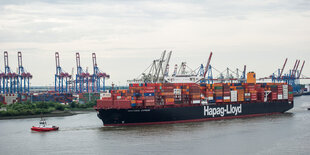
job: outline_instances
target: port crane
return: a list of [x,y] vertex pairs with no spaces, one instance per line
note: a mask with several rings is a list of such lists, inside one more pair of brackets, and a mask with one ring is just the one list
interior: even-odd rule
[[57,52],[55,52],[56,71],[55,76],[55,91],[61,93],[65,93],[70,91],[70,89],[68,89],[69,84],[69,80],[71,77],[72,76],[68,73],[62,70],[61,65],[60,67],[59,53]]
[[8,94],[16,93],[17,89],[17,83],[18,75],[16,73],[12,72],[9,66],[8,52],[6,51],[4,51],[4,60],[5,72],[3,80],[3,93]]
[[[213,54],[214,53],[210,52],[209,58],[205,67],[204,68],[202,63],[197,73],[197,76],[203,77],[197,82],[204,83],[212,84],[215,82],[221,82],[219,83],[229,82],[233,83],[234,82],[245,82],[246,80],[246,75],[245,77],[246,71],[246,65],[244,65],[244,69],[241,76],[239,76],[239,70],[237,67],[236,71],[233,71],[229,68],[228,67],[222,72],[219,71],[211,65],[211,59]],[[215,70],[220,73],[219,74],[217,77],[218,78],[213,78],[213,70]],[[226,72],[226,75],[223,73]]]
[[[96,58],[96,54],[94,53],[92,53],[93,69],[93,75],[91,76],[92,82],[92,92],[98,92],[105,91],[105,80],[108,78],[110,78],[110,75],[106,74],[105,72],[101,72],[98,67]],[[100,83],[102,83],[102,87],[101,85]]]
[[296,93],[300,93],[301,88],[300,85],[300,79],[310,79],[309,77],[303,76],[302,77],[302,73],[305,63],[305,61],[303,61],[303,62],[300,69],[297,68],[299,68],[300,60],[296,60],[294,64],[294,67],[284,74],[284,70],[286,66],[288,58],[286,58],[282,67],[282,69],[278,69],[271,75],[267,77],[260,78],[258,79],[263,81],[269,79],[273,82],[275,83],[278,82],[278,83],[282,82],[287,83],[293,87],[293,92]]
[[19,50],[18,55],[18,70],[17,87],[17,93],[29,93],[30,90],[29,86],[30,88],[30,79],[32,79],[32,77],[31,73],[27,72],[26,71],[23,66],[22,61],[22,54]]
[[168,75],[169,69],[169,64],[172,53],[172,51],[171,51],[166,55],[166,51],[167,50],[163,51],[160,58],[158,59],[153,60],[153,63],[137,78],[132,80],[128,80],[128,82],[148,83],[158,83],[165,82],[165,77],[169,76]]
[[[140,75],[142,76],[132,80],[128,80],[128,82],[139,83],[149,83],[164,82],[162,83],[170,82],[179,83],[181,82],[205,83],[211,84],[215,81],[227,82],[244,82],[246,79],[245,72],[246,74],[246,66],[244,66],[244,70],[239,78],[239,69],[235,72],[228,68],[225,70],[227,73],[225,77],[223,75],[220,71],[220,76],[217,78],[213,78],[213,73],[212,69],[216,69],[210,64],[213,52],[210,52],[209,58],[205,68],[202,63],[199,68],[193,71],[186,63],[187,62],[182,62],[180,66],[176,64],[174,68],[173,74],[170,76],[168,75],[169,69],[169,63],[171,56],[172,51],[170,51],[167,57],[165,57],[166,51],[164,51],[159,59],[153,60],[153,63]],[[234,77],[232,73],[237,75]]]
[[91,79],[90,75],[87,71],[83,71],[83,70],[80,64],[80,55],[77,51],[76,53],[76,63],[77,69],[76,78],[75,89],[77,93],[89,92],[89,82]]

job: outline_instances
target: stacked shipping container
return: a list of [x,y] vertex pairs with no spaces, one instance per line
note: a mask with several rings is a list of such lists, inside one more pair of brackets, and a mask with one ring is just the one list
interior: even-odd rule
[[[249,83],[223,83],[207,84],[181,83],[147,83],[143,84],[130,84],[128,91],[124,90],[119,90],[120,92],[113,92],[113,97],[109,98],[105,98],[104,101],[99,100],[97,101],[104,104],[109,101],[112,102],[121,100],[127,104],[123,107],[128,107],[129,104],[132,107],[145,107],[160,106],[164,105],[167,106],[183,104],[200,104],[209,103],[226,104],[240,102],[270,102],[280,100],[288,100],[292,101],[293,99],[292,87],[284,83],[255,83],[257,84]],[[110,105],[111,103],[106,103],[109,105],[113,107],[113,103]],[[120,104],[116,107],[122,107]]]

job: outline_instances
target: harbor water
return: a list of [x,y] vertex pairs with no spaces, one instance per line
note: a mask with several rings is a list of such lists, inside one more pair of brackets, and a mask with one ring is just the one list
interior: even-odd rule
[[310,112],[306,109],[310,107],[310,96],[301,96],[295,98],[295,107],[286,113],[282,114],[267,116],[248,118],[224,120],[188,123],[156,125],[119,127],[103,127],[102,122],[96,115],[96,112],[89,112],[72,116],[60,117],[50,117],[46,118],[48,124],[56,125],[60,127],[60,131],[48,132],[38,132],[30,131],[31,126],[38,124],[39,118],[0,120],[0,146],[1,154],[202,154],[200,153],[209,154],[310,154]]

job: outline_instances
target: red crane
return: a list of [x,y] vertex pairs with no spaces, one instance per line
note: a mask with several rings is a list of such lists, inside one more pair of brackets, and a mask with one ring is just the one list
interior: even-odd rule
[[287,57],[286,59],[283,66],[279,76],[277,77],[281,78],[285,67],[288,59]]
[[301,73],[302,73],[305,62],[304,60],[303,63],[298,76],[298,79],[300,79]]
[[212,56],[212,52],[211,50],[207,64],[205,68],[204,77],[205,79],[206,74],[208,71],[210,63]]

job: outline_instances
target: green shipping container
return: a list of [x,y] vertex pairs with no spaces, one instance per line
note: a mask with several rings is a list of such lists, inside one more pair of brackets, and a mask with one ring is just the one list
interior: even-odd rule
[[223,89],[223,87],[221,86],[215,86],[214,89]]

